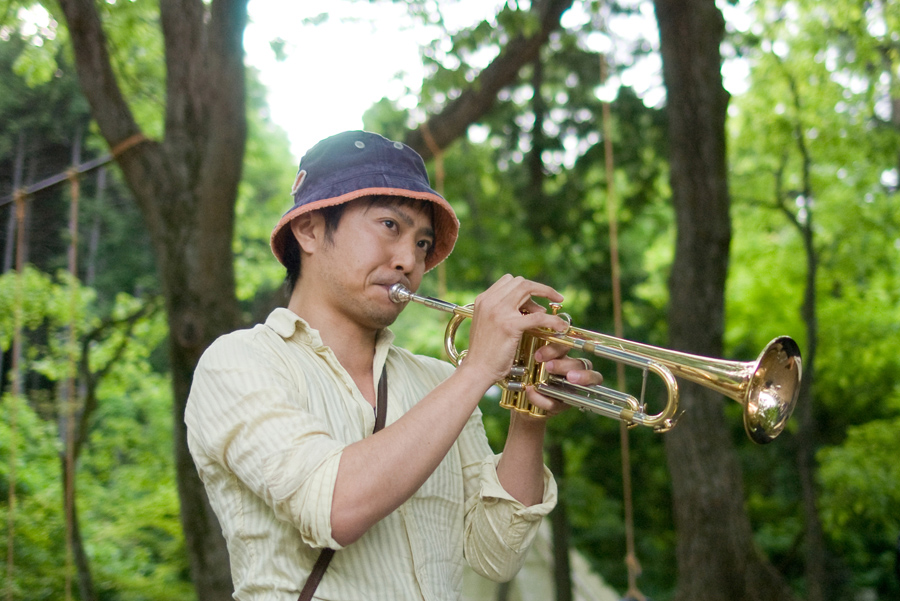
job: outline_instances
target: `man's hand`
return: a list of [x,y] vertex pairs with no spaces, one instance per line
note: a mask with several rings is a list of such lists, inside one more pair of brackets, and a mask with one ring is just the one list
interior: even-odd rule
[[564,299],[557,291],[548,286],[519,277],[506,274],[476,298],[466,358],[462,365],[466,368],[478,370],[492,383],[505,378],[511,369],[514,357],[523,333],[529,330],[547,329],[559,332],[564,331],[569,326],[561,317],[548,314],[545,308],[534,301],[532,297],[544,298],[552,302],[560,302]]
[[[547,370],[553,374],[563,376],[571,383],[586,386],[600,385],[603,381],[603,376],[598,372],[594,371],[590,360],[570,357],[567,356],[568,348],[562,345],[549,344],[540,348],[535,352],[535,360],[540,363],[544,363]],[[549,416],[556,415],[570,407],[564,403],[540,394],[533,388],[529,387],[526,392],[527,399],[535,406],[545,410]]]

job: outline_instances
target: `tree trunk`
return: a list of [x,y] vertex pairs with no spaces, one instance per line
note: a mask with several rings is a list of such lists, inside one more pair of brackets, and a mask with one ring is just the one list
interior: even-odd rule
[[817,431],[813,405],[812,387],[814,380],[814,363],[817,345],[818,332],[815,305],[815,283],[818,257],[812,246],[812,233],[811,228],[804,235],[807,257],[807,279],[803,313],[807,331],[807,345],[803,359],[803,374],[796,411],[798,415],[799,427],[796,437],[798,465],[798,471],[801,487],[804,511],[805,537],[805,576],[808,601],[823,601],[826,597],[828,578],[825,536],[817,504],[816,468],[815,455]]
[[[71,494],[72,504],[72,520],[69,544],[71,545],[73,562],[77,581],[80,601],[97,601],[97,597],[90,568],[90,561],[85,550],[80,530],[77,507],[75,478],[73,474],[69,474],[69,467],[64,453],[60,453],[60,457],[63,487],[63,503]],[[72,491],[68,490],[71,485]]]
[[[713,0],[655,0],[667,97],[671,176],[677,231],[675,255],[670,280],[669,340],[671,348],[709,356],[721,356],[724,321],[724,291],[731,233],[726,168],[725,122],[728,97],[722,83],[719,46],[724,34],[724,20]],[[687,382],[682,387],[682,407],[686,412],[675,429],[664,437],[672,481],[674,510],[677,533],[678,585],[675,599],[682,601],[769,601],[792,598],[783,579],[755,548],[744,499],[741,471],[724,419],[723,400],[720,394]]]
[[110,63],[102,26],[92,0],[59,0],[70,32],[80,83],[102,134],[110,146],[145,219],[153,245],[168,315],[170,364],[173,382],[175,454],[182,520],[193,581],[200,601],[229,600],[233,590],[224,539],[187,450],[183,415],[193,370],[202,351],[218,336],[240,325],[231,254],[235,200],[241,172],[246,133],[242,37],[247,17],[246,0],[214,0],[210,5],[198,0],[162,0],[160,6],[167,71],[166,131],[162,142],[145,141],[116,82]]
[[[547,144],[544,128],[547,112],[547,107],[542,94],[544,74],[540,54],[532,63],[532,73],[531,84],[533,92],[531,103],[534,119],[531,135],[531,148],[525,158],[528,176],[528,187],[521,192],[522,199],[527,208],[527,222],[533,236],[538,239],[543,235],[541,226],[547,214],[540,209],[547,206],[548,199],[545,193],[546,171],[543,159],[543,153]],[[549,468],[556,476],[559,486],[557,506],[550,515],[552,536],[553,576],[556,596],[554,601],[572,601],[573,593],[570,558],[570,536],[564,490],[565,458],[562,444],[558,437],[551,434],[547,450]]]
[[555,474],[559,485],[559,495],[557,505],[551,514],[552,544],[554,563],[553,568],[556,597],[556,601],[573,601],[573,593],[570,558],[569,554],[570,546],[570,535],[568,523],[567,508],[564,495],[564,484],[565,462],[563,448],[561,442],[555,441],[549,445],[548,452],[549,469]]
[[817,444],[817,431],[813,406],[812,386],[815,378],[815,361],[818,343],[818,323],[816,307],[816,286],[818,259],[814,238],[814,212],[811,200],[815,197],[811,177],[813,166],[812,156],[805,139],[806,131],[801,120],[802,104],[794,77],[789,76],[789,83],[796,114],[796,120],[793,125],[795,142],[802,161],[802,197],[810,202],[804,208],[807,216],[801,220],[792,206],[796,200],[795,195],[786,193],[784,179],[784,166],[787,160],[786,154],[776,177],[775,203],[802,237],[807,267],[804,296],[801,312],[806,327],[807,343],[803,358],[803,379],[801,383],[796,410],[799,426],[794,440],[797,447],[798,472],[804,511],[806,601],[823,601],[826,597],[828,575],[825,538],[817,504],[817,494],[815,452]]

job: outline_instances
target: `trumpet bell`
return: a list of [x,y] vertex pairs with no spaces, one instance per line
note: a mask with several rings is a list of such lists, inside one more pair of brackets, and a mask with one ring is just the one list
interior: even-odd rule
[[799,395],[802,372],[802,364],[799,347],[795,341],[789,337],[783,336],[772,340],[763,350],[758,358],[748,386],[743,415],[745,431],[752,440],[759,444],[768,443],[781,433],[793,411]]

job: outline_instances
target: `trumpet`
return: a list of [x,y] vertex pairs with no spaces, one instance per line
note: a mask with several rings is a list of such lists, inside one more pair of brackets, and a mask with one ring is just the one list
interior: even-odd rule
[[[674,427],[678,418],[679,391],[676,376],[718,392],[743,405],[743,424],[748,437],[758,445],[770,442],[781,433],[794,409],[799,393],[802,370],[800,350],[795,341],[787,336],[777,337],[766,345],[755,361],[744,362],[709,358],[647,345],[572,326],[570,316],[559,312],[561,305],[551,303],[550,310],[570,323],[565,333],[542,329],[529,330],[522,335],[509,375],[496,384],[502,389],[500,407],[541,417],[546,413],[528,401],[524,393],[529,386],[542,394],[583,410],[623,421],[630,426],[644,426],[663,433]],[[548,373],[544,366],[533,359],[537,349],[546,344],[559,344],[574,350],[641,369],[643,380],[640,398],[605,386],[584,386],[570,383],[563,377]],[[390,299],[396,303],[415,302],[453,315],[445,330],[444,346],[450,361],[457,367],[464,359],[467,351],[458,351],[454,342],[459,325],[474,314],[474,305],[463,306],[435,298],[415,294],[399,283],[390,287]],[[667,395],[666,404],[659,413],[648,414],[644,400],[649,372],[662,379]]]

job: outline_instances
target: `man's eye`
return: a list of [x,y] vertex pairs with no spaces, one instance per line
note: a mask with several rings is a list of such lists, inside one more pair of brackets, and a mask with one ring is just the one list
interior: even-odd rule
[[383,221],[383,223],[386,227],[390,229],[394,229],[396,226],[396,222],[392,220],[388,219]]
[[422,249],[427,251],[431,249],[433,245],[433,241],[429,240],[421,240],[418,244],[418,246]]

